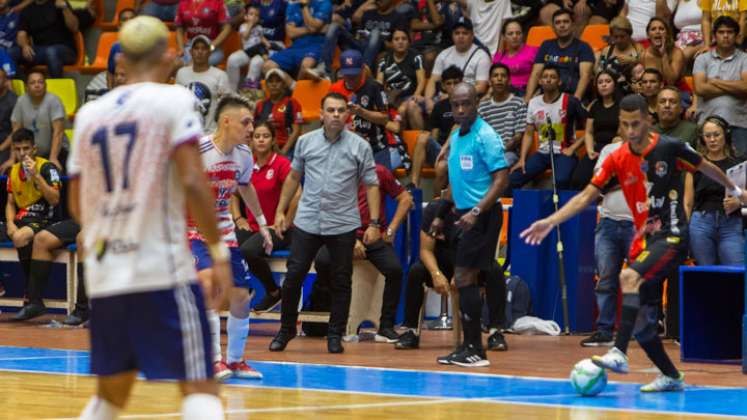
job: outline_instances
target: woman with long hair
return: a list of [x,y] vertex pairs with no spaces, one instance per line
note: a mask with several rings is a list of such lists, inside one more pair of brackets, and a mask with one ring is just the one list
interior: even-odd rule
[[669,25],[664,19],[657,17],[652,17],[648,24],[646,30],[648,36],[649,44],[644,51],[641,57],[641,61],[645,68],[655,68],[661,72],[667,85],[676,85],[680,78],[685,64],[685,59],[683,51],[679,48],[675,46],[672,31]]
[[532,68],[538,48],[526,44],[522,26],[518,20],[514,19],[508,19],[503,23],[501,35],[501,43],[493,59],[493,64],[498,63],[502,63],[508,67],[511,75],[510,81],[513,89],[513,93],[520,97],[524,96],[529,79],[531,75]]
[[[724,187],[699,173],[686,174],[684,200],[686,213],[690,214],[690,246],[697,265],[723,265],[744,266],[744,247],[743,220],[741,214],[741,204],[738,198],[726,195]],[[719,116],[707,117],[699,129],[698,147],[703,157],[725,171],[741,162],[734,158],[728,123]]]

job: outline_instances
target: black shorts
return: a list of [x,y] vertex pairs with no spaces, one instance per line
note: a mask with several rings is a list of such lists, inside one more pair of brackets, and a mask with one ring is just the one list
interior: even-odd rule
[[76,243],[76,238],[80,230],[80,226],[71,219],[51,224],[44,229],[56,237],[66,246]]
[[[465,231],[457,227],[455,236],[452,241],[454,260],[454,266],[459,267],[483,270],[490,270],[494,263],[502,222],[502,207],[499,201],[492,208],[478,216],[478,220],[470,230]],[[458,211],[460,217],[470,210]]]
[[630,268],[637,272],[644,280],[662,279],[671,273],[675,268],[679,266],[684,259],[687,253],[687,236],[679,236],[671,234],[658,233],[658,234],[646,238],[645,247],[630,265]]
[[25,227],[31,228],[35,236],[39,232],[44,229],[49,225],[49,221],[45,219],[41,219],[33,217],[24,217],[14,223],[18,229]]

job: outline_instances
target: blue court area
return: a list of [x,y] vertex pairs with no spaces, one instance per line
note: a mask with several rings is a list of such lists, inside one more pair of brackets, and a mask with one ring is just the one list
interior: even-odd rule
[[[575,395],[568,382],[563,380],[468,373],[402,370],[391,369],[275,362],[252,362],[253,366],[264,374],[264,380],[256,381],[228,380],[228,384],[247,387],[296,389],[461,400],[470,399],[488,402],[559,407],[634,411],[688,415],[747,417],[747,388],[691,387],[680,393],[640,394],[637,384],[610,383],[602,394],[595,397],[582,397]],[[88,375],[89,352],[0,346],[0,370],[31,373]]]

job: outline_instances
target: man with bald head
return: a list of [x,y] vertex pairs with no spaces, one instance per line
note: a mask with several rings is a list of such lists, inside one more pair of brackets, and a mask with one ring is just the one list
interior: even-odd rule
[[459,365],[465,367],[481,367],[490,365],[482,346],[480,321],[481,305],[478,283],[478,275],[481,270],[489,271],[495,263],[495,256],[502,220],[502,208],[498,199],[508,184],[508,166],[505,160],[502,140],[492,127],[477,115],[478,98],[474,85],[461,83],[456,86],[450,99],[454,121],[460,127],[450,135],[448,158],[449,194],[453,200],[444,200],[431,226],[430,234],[434,237],[442,236],[443,221],[450,211],[455,211],[458,217],[454,237],[447,240],[452,244],[455,269],[455,281],[459,294],[464,340],[462,345],[449,355],[437,358],[439,363]]

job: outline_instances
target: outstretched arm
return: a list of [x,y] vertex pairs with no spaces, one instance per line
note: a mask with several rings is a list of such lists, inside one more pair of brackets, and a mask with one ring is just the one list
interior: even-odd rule
[[520,237],[524,239],[529,245],[539,245],[552,228],[571,218],[585,208],[599,197],[601,192],[596,186],[589,184],[585,189],[571,199],[569,202],[556,212],[546,218],[537,221],[521,233]]

